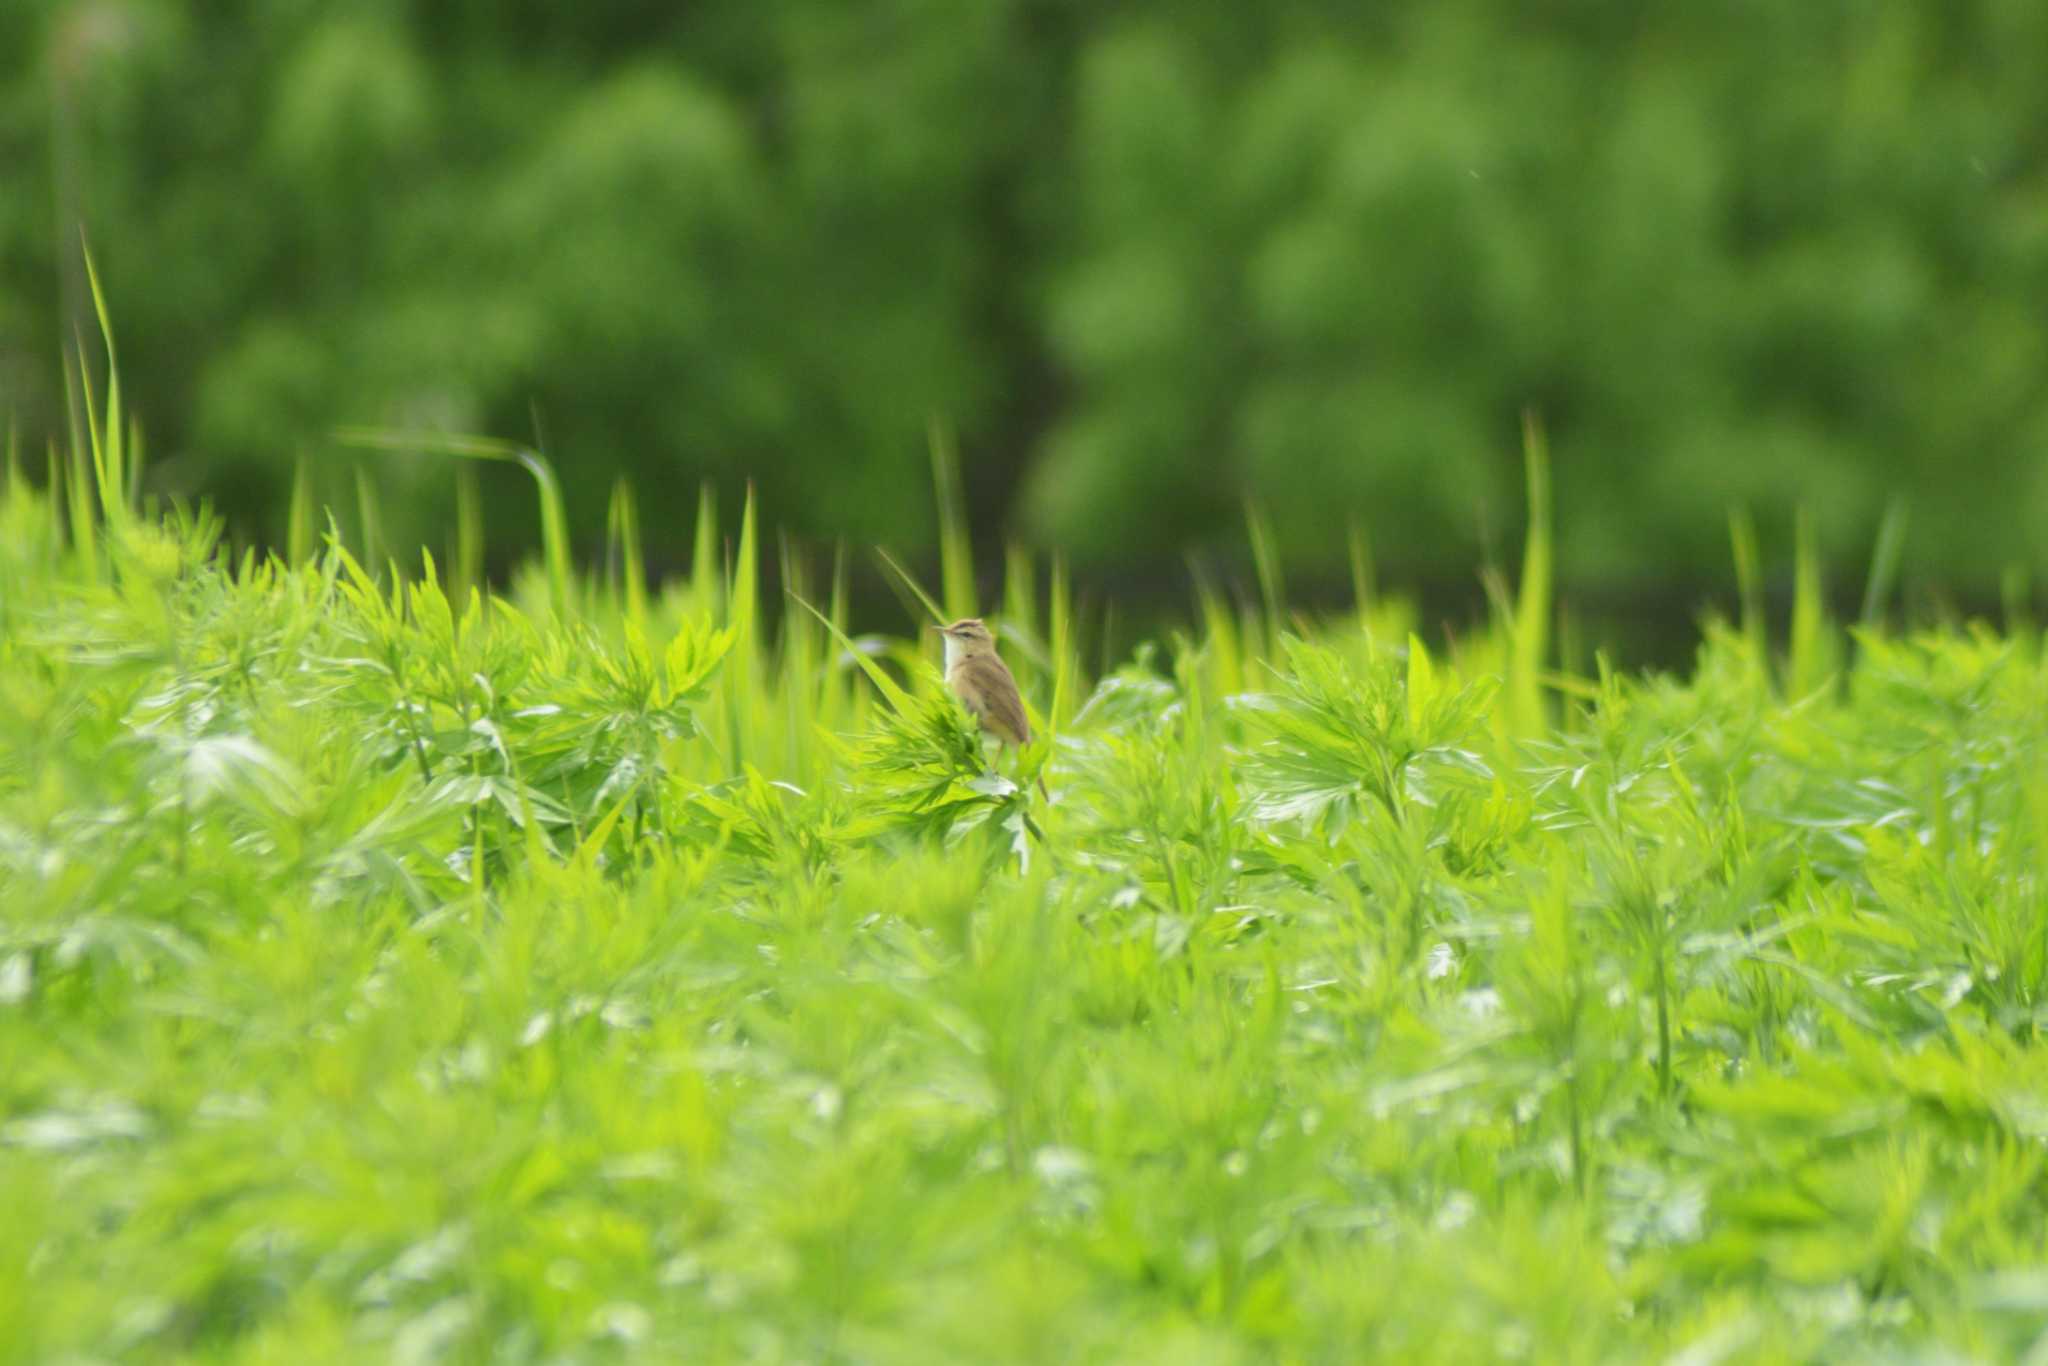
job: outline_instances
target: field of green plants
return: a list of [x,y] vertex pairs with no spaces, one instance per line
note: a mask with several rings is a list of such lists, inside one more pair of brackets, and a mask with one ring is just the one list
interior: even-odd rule
[[[760,529],[699,519],[689,577],[643,593],[630,497],[615,498],[609,570],[575,574],[554,515],[546,553],[497,598],[476,595],[473,567],[375,564],[303,507],[284,555],[227,554],[207,516],[138,502],[139,447],[114,397],[45,482],[9,468],[0,529],[0,1361],[1110,1361],[2042,1359],[2048,1351],[2047,674],[2026,622],[1888,633],[1882,556],[1860,627],[1828,621],[1808,557],[1786,649],[1767,646],[1753,555],[1737,554],[1747,605],[1737,622],[1708,625],[1688,677],[1553,666],[1545,461],[1533,446],[1530,544],[1491,621],[1428,644],[1361,566],[1356,611],[1314,621],[1287,612],[1279,559],[1254,518],[1260,581],[1241,597],[1197,585],[1186,630],[1106,670],[1091,661],[1061,572],[1013,553],[997,597],[979,602],[942,451],[940,601],[906,610],[899,636],[848,636],[842,575],[785,558],[766,602]],[[985,752],[939,683],[923,619],[983,608],[995,619],[1044,738],[1018,757]],[[473,442],[442,453],[527,460],[558,508],[549,468],[516,450]]]

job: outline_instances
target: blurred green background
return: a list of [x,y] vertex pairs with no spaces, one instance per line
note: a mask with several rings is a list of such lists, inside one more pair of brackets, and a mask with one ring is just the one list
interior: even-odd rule
[[[1237,544],[1247,494],[1266,505],[1297,574],[1340,581],[1349,526],[1368,532],[1385,579],[1461,578],[1486,557],[1511,561],[1521,522],[1518,413],[1541,411],[1556,450],[1560,578],[1597,594],[1727,578],[1726,508],[1745,503],[1779,549],[1805,504],[1831,567],[1858,574],[1889,500],[1910,508],[1909,572],[1967,595],[2037,562],[2048,484],[2048,6],[2039,0],[1730,0],[1663,7],[1592,0],[1448,0],[1402,5],[771,0],[711,4],[246,0],[29,4],[0,3],[0,406],[32,441],[63,428],[59,340],[90,321],[74,228],[85,225],[109,291],[128,385],[151,439],[153,488],[210,495],[242,538],[279,535],[295,460],[306,458],[341,505],[360,460],[392,494],[389,536],[443,539],[453,499],[447,467],[342,452],[327,434],[358,423],[530,437],[540,416],[584,547],[599,546],[610,480],[633,478],[654,561],[677,555],[699,481],[758,485],[769,526],[916,551],[933,537],[925,432],[934,413],[957,428],[980,545],[1016,534],[1114,580],[1174,573],[1183,549]],[[502,555],[532,543],[530,487],[489,472],[485,525]]]

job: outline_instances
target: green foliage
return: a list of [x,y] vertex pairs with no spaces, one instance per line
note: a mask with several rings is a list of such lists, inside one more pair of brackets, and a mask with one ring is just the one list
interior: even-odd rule
[[[1895,637],[1868,620],[1845,650],[1819,615],[1784,662],[1739,631],[1710,627],[1689,677],[1549,674],[1520,609],[1436,655],[1377,599],[1330,623],[1285,613],[1276,559],[1256,608],[1202,598],[1203,632],[1086,678],[1060,572],[1046,601],[1027,555],[998,599],[1047,741],[1007,768],[945,694],[921,642],[847,635],[841,593],[765,625],[751,514],[727,557],[707,500],[691,573],[638,601],[605,582],[522,572],[508,596],[448,595],[436,561],[376,576],[335,535],[293,560],[221,553],[213,520],[110,505],[67,530],[68,493],[10,481],[0,503],[0,1292],[0,1360],[137,1359],[1337,1359],[1372,1349],[1405,1360],[2016,1358],[2040,1350],[2048,1219],[2048,930],[2048,674],[2036,644],[1971,628]],[[1552,684],[1531,723],[1504,678]],[[633,556],[629,503],[613,512],[622,557]]]
[[[125,322],[135,387],[123,399],[163,440],[146,488],[215,496],[238,541],[290,545],[293,470],[306,457],[313,504],[349,505],[356,461],[370,468],[399,559],[455,522],[455,490],[434,472],[334,448],[337,426],[490,433],[540,447],[532,414],[545,415],[571,536],[588,556],[604,541],[606,492],[631,479],[651,566],[677,565],[699,487],[757,482],[764,525],[944,560],[943,599],[969,599],[948,525],[1017,533],[1091,563],[1169,563],[1188,545],[1234,538],[1249,494],[1304,585],[1338,580],[1356,527],[1390,570],[1460,576],[1517,539],[1517,415],[1532,408],[1550,424],[1559,490],[1552,574],[1566,586],[1720,576],[1726,506],[1752,505],[1768,560],[1791,559],[1793,506],[1812,509],[1811,547],[1834,568],[1891,563],[1906,536],[1917,575],[1987,592],[2011,563],[2040,569],[2048,283],[2048,86],[2017,54],[2048,51],[2048,10],[2035,0],[1856,6],[1535,6],[1488,0],[1383,7],[1083,5],[1057,0],[760,0],[749,5],[585,8],[377,0],[351,6],[51,0],[0,17],[0,411],[36,443],[68,430],[64,372],[49,343],[92,328],[93,292],[76,250],[82,220]],[[484,469],[478,486],[501,559],[539,536],[536,506],[514,472]],[[922,493],[931,416],[957,436],[960,475],[937,506]],[[1516,670],[1505,725],[1528,728],[1532,681]]]

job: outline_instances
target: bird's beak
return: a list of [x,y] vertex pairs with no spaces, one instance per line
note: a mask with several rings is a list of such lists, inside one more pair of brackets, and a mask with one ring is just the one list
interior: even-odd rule
[[945,634],[947,630],[946,626],[935,624],[929,624],[927,627],[928,630]]

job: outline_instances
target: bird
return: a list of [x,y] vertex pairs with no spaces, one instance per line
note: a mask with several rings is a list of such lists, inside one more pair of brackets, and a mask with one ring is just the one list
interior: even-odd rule
[[[965,618],[948,625],[932,626],[944,636],[945,681],[983,731],[995,735],[1003,744],[1021,748],[1032,740],[1029,724],[1015,679],[996,651],[994,635],[981,619]],[[1049,799],[1042,775],[1037,784],[1042,797]]]

